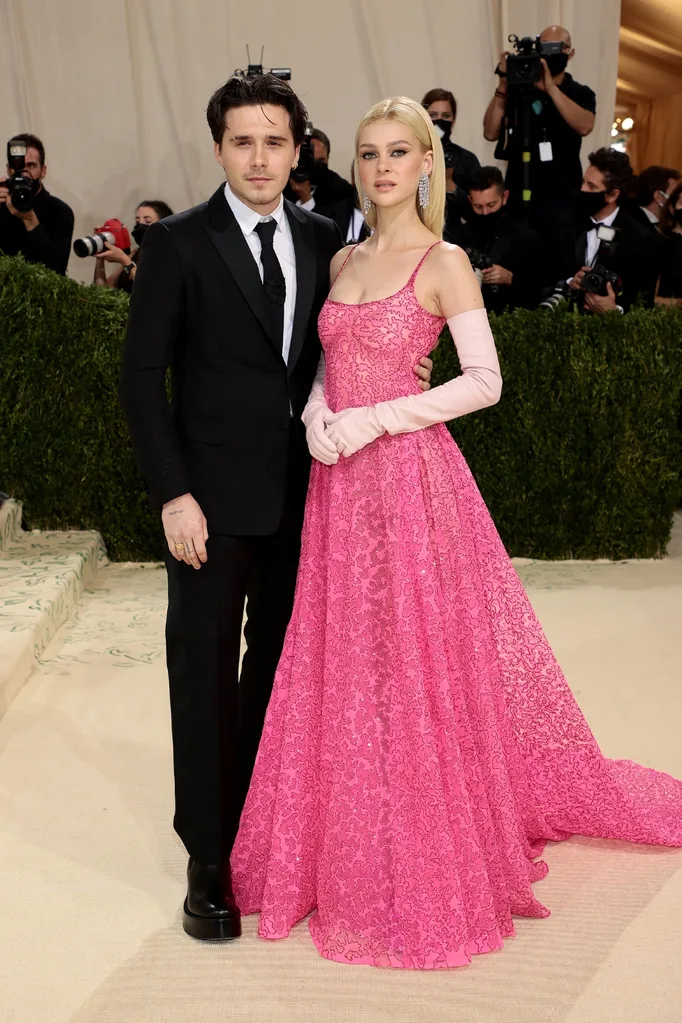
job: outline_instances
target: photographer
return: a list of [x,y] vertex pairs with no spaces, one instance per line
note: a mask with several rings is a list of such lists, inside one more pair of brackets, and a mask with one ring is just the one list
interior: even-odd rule
[[452,92],[439,88],[435,88],[426,93],[422,100],[423,105],[441,136],[445,154],[446,166],[446,188],[448,193],[455,192],[457,188],[466,191],[473,171],[481,165],[476,155],[452,141],[451,135],[455,125],[457,113],[457,102]]
[[486,309],[499,313],[519,307],[536,308],[540,294],[539,274],[540,264],[538,235],[525,225],[507,215],[508,193],[505,189],[502,173],[494,166],[479,168],[472,172],[468,193],[471,213],[452,240],[466,251],[474,268],[480,275],[482,294]]
[[[94,285],[116,288],[131,293],[139,261],[140,249],[145,232],[151,224],[173,215],[172,209],[162,200],[145,200],[138,205],[135,214],[135,225],[131,233],[137,247],[132,253],[107,242],[105,251],[95,255]],[[108,261],[117,265],[113,273],[107,278],[105,265]]]
[[639,224],[651,231],[657,231],[658,227],[669,197],[682,178],[680,172],[675,169],[654,165],[645,169],[636,179],[636,200],[630,213]]
[[306,135],[302,144],[298,167],[292,172],[285,194],[286,198],[310,211],[314,210],[323,215],[325,207],[353,198],[354,192],[352,185],[338,174],[329,168],[330,141],[327,135],[319,129],[313,128]]
[[[41,264],[65,276],[69,257],[74,223],[74,214],[68,205],[50,194],[43,185],[47,173],[44,145],[35,135],[25,133],[14,136],[8,144],[8,150],[15,143],[24,144],[18,148],[25,148],[25,157],[19,157],[17,164],[23,163],[23,168],[7,165],[8,178],[0,181],[0,251],[9,256],[22,254],[27,261]],[[18,174],[30,180],[32,196],[29,201],[30,209],[17,209],[12,200],[11,178]]]
[[[656,237],[636,222],[619,204],[633,177],[628,155],[609,148],[602,148],[591,154],[578,198],[578,212],[571,222],[557,232],[555,250],[557,258],[562,261],[561,276],[565,277],[581,308],[598,316],[613,311],[626,312],[636,300],[652,306],[658,266]],[[589,274],[601,276],[606,283],[597,290],[588,290]]]
[[661,221],[662,267],[657,285],[655,301],[656,305],[665,305],[682,306],[682,184],[678,184],[672,191],[665,205]]
[[[575,81],[565,68],[574,55],[569,32],[558,25],[544,29],[539,38],[540,50],[543,44],[553,44],[562,51],[540,58],[541,77],[539,81],[509,88],[507,77],[507,60],[511,56],[508,50],[501,55],[497,70],[499,82],[484,118],[484,137],[490,141],[498,141],[495,158],[508,160],[506,183],[510,193],[510,210],[516,215],[528,213],[530,225],[545,235],[550,234],[556,217],[569,211],[581,186],[582,169],[580,159],[581,140],[593,130],[595,121],[596,97],[590,88]],[[523,201],[523,111],[528,110],[531,196],[526,212]]]

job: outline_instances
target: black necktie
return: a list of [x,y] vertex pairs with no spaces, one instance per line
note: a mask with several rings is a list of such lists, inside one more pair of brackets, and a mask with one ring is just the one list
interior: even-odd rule
[[265,293],[269,303],[274,331],[279,343],[283,346],[284,318],[284,307],[286,292],[286,285],[282,270],[274,249],[274,236],[277,225],[273,219],[256,225],[255,230],[260,239],[262,248],[261,255],[261,261],[264,273],[263,282]]

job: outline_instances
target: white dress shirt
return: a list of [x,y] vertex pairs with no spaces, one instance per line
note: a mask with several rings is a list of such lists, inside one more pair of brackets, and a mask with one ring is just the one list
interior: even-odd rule
[[315,208],[315,199],[313,194],[310,199],[304,202],[297,200],[296,205],[305,210],[309,211],[313,211]]
[[659,222],[659,218],[651,211],[645,206],[640,206],[641,209],[652,224],[658,226]]
[[274,250],[280,264],[284,276],[286,289],[284,309],[283,341],[282,354],[284,361],[288,362],[291,342],[297,290],[295,253],[291,231],[286,214],[282,196],[278,206],[271,214],[264,216],[253,210],[234,195],[226,181],[225,188],[225,197],[243,233],[255,260],[262,282],[264,274],[261,258],[261,241],[255,229],[258,224],[274,219],[277,224],[273,241]]
[[600,245],[600,241],[597,234],[597,228],[604,226],[612,226],[619,212],[619,207],[614,212],[604,219],[599,221],[592,220],[594,227],[587,232],[586,239],[586,252],[585,265],[591,267],[597,254]]
[[359,239],[361,230],[364,222],[364,217],[362,212],[358,209],[354,208],[350,219],[346,238],[345,240],[347,244],[355,242]]

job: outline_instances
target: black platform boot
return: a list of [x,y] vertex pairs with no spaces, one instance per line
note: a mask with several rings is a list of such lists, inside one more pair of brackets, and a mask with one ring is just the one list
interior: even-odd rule
[[241,917],[233,893],[229,861],[219,865],[201,865],[190,858],[188,866],[188,891],[183,910],[183,926],[186,933],[197,939],[207,941],[224,941],[236,939],[241,936]]

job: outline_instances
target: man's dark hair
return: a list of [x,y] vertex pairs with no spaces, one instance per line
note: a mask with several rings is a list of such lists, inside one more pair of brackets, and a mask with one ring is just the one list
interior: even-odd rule
[[136,210],[138,210],[142,207],[148,207],[153,209],[157,214],[160,220],[173,215],[173,211],[168,204],[161,200],[145,200],[137,204]]
[[451,107],[453,115],[453,120],[455,120],[457,115],[457,103],[453,93],[450,91],[438,88],[434,88],[426,93],[422,100],[422,105],[426,110],[433,102],[443,101],[448,102]]
[[11,142],[23,142],[28,147],[34,148],[38,151],[40,164],[41,168],[45,166],[45,149],[41,140],[35,135],[28,133],[21,133],[12,137]]
[[495,186],[502,196],[505,190],[504,179],[499,167],[490,165],[492,166],[481,166],[477,167],[470,173],[467,188],[467,192],[478,191],[484,191]]
[[603,147],[588,155],[589,163],[603,174],[607,194],[618,188],[624,194],[633,178],[632,168],[627,154],[608,147]]
[[678,200],[682,194],[682,181],[672,191],[665,205],[660,221],[660,229],[663,234],[671,236],[674,232],[674,228],[676,223],[674,214],[676,209]]
[[307,110],[296,94],[286,82],[270,74],[243,77],[234,76],[216,91],[209,101],[207,109],[207,119],[214,142],[221,145],[226,126],[226,114],[232,109],[247,106],[256,106],[271,105],[283,107],[289,115],[289,124],[296,146],[302,142],[308,117]]
[[677,181],[681,180],[682,176],[678,170],[657,165],[653,165],[645,169],[636,179],[637,204],[641,206],[647,206],[653,201],[655,192],[659,191],[666,192],[669,180],[673,179]]
[[327,155],[329,155],[331,150],[330,141],[329,137],[320,129],[314,128],[311,134],[311,138],[319,140],[326,147],[327,151]]

